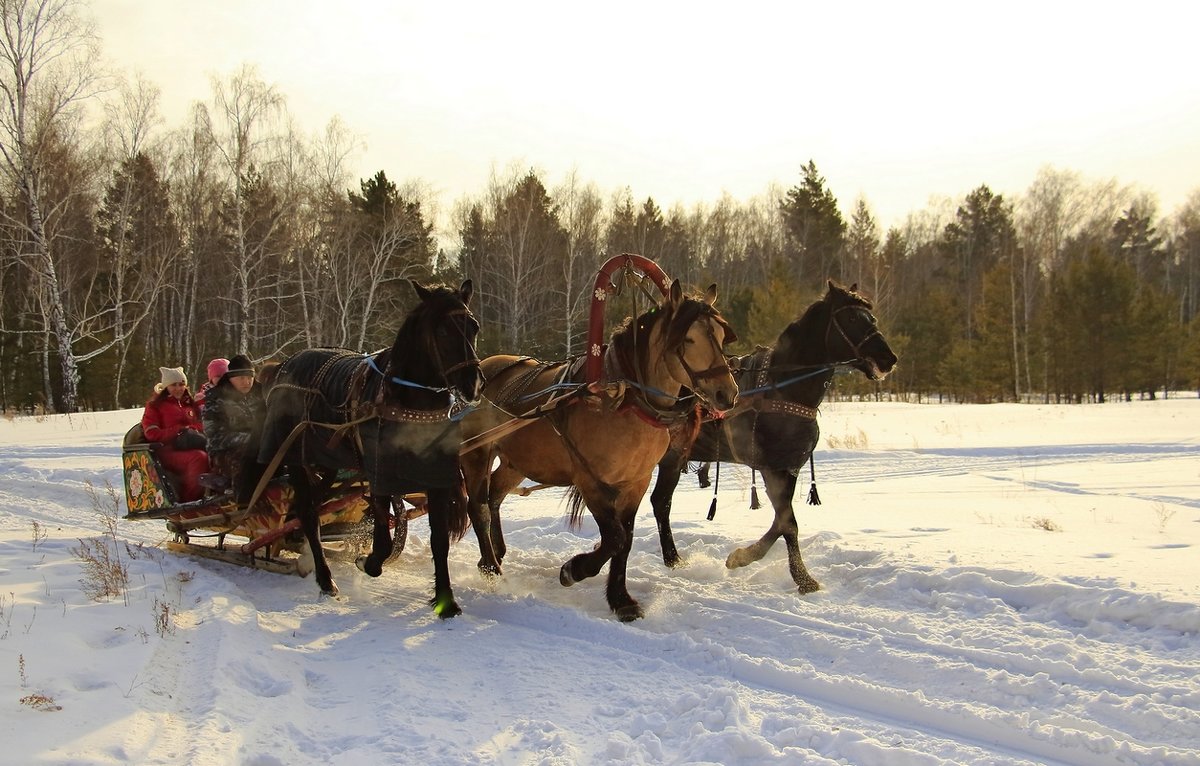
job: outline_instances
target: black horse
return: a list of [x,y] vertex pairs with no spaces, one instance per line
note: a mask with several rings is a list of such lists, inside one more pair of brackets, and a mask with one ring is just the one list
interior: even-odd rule
[[817,409],[838,366],[858,369],[871,380],[883,380],[898,360],[879,330],[870,302],[856,292],[857,284],[847,289],[829,281],[827,294],[783,330],[774,345],[729,361],[739,379],[740,404],[720,419],[703,421],[692,445],[687,437],[676,439],[659,464],[657,481],[651,495],[665,565],[675,567],[681,562],[669,524],[672,497],[687,460],[724,461],[746,465],[761,472],[776,515],[766,535],[750,546],[736,549],[727,557],[727,568],[737,568],[761,559],[781,535],[788,547],[789,569],[800,593],[817,591],[820,585],[805,569],[798,543],[798,528],[792,505],[799,471],[811,457],[818,440]]
[[[370,576],[379,576],[394,547],[390,526],[393,496],[425,491],[435,567],[435,593],[431,602],[440,617],[451,617],[462,612],[453,597],[447,563],[451,535],[460,539],[468,526],[458,455],[461,438],[458,420],[449,416],[456,396],[472,404],[478,401],[483,383],[474,343],[480,327],[468,308],[473,284],[468,280],[457,290],[442,285],[427,287],[411,282],[420,300],[403,321],[392,348],[369,355],[338,349],[308,349],[288,358],[278,369],[268,395],[268,410],[259,461],[270,463],[281,449],[295,493],[290,514],[299,518],[311,553],[317,582],[324,593],[334,595],[338,592],[321,546],[318,510],[321,485],[339,470],[350,469],[364,473],[369,485],[374,527],[372,552],[357,563]],[[403,545],[405,514],[396,512],[398,544]]]

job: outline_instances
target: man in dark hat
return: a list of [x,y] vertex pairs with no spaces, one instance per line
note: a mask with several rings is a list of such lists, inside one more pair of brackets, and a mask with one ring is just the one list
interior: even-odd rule
[[258,441],[261,435],[266,406],[260,387],[255,381],[254,365],[247,356],[238,354],[230,358],[228,369],[208,394],[202,415],[212,469],[231,480],[239,503],[248,501],[258,477],[257,463]]

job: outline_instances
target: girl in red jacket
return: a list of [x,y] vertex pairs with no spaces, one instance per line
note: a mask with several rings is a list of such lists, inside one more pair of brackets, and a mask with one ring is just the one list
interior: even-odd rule
[[187,387],[187,379],[182,368],[160,368],[161,382],[154,387],[155,394],[146,404],[142,420],[143,433],[147,441],[159,444],[156,453],[167,469],[180,478],[180,502],[186,502],[199,499],[204,495],[198,478],[209,469],[208,455],[204,448],[203,427],[199,411]]

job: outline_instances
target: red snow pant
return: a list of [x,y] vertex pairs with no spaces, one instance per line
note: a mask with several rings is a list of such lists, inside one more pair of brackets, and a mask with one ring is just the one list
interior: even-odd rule
[[156,452],[164,467],[180,478],[180,502],[187,502],[203,498],[204,489],[199,483],[199,476],[209,470],[209,461],[207,452],[200,449],[179,451],[167,445],[161,445]]

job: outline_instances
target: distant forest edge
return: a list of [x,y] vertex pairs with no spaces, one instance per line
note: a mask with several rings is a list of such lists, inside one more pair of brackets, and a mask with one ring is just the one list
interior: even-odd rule
[[[389,344],[413,295],[407,280],[474,281],[481,353],[510,352],[557,360],[581,352],[595,272],[609,255],[641,253],[694,289],[717,283],[720,307],[741,336],[733,354],[767,343],[823,292],[827,278],[857,287],[874,302],[882,330],[901,359],[896,372],[881,384],[838,377],[834,395],[965,401],[1094,401],[1200,388],[1200,191],[1166,217],[1148,192],[1046,166],[1025,193],[1009,199],[982,184],[963,198],[909,214],[904,223],[882,231],[864,198],[844,208],[810,159],[795,185],[744,202],[729,197],[689,208],[635,200],[629,188],[607,193],[573,174],[551,188],[537,169],[494,170],[486,188],[442,214],[423,183],[395,184],[384,170],[357,181],[347,167],[355,139],[335,117],[318,136],[303,136],[286,111],[285,98],[248,66],[214,82],[210,101],[196,104],[187,123],[167,130],[158,116],[158,88],[142,79],[113,82],[92,69],[96,42],[78,22],[71,0],[26,0],[3,4],[5,29],[0,76],[0,409],[6,412],[105,409],[142,404],[162,367],[183,365],[197,387],[208,359],[242,352],[257,360],[277,359],[304,347],[339,346],[367,352]],[[611,320],[631,313],[620,303],[609,308]]]

